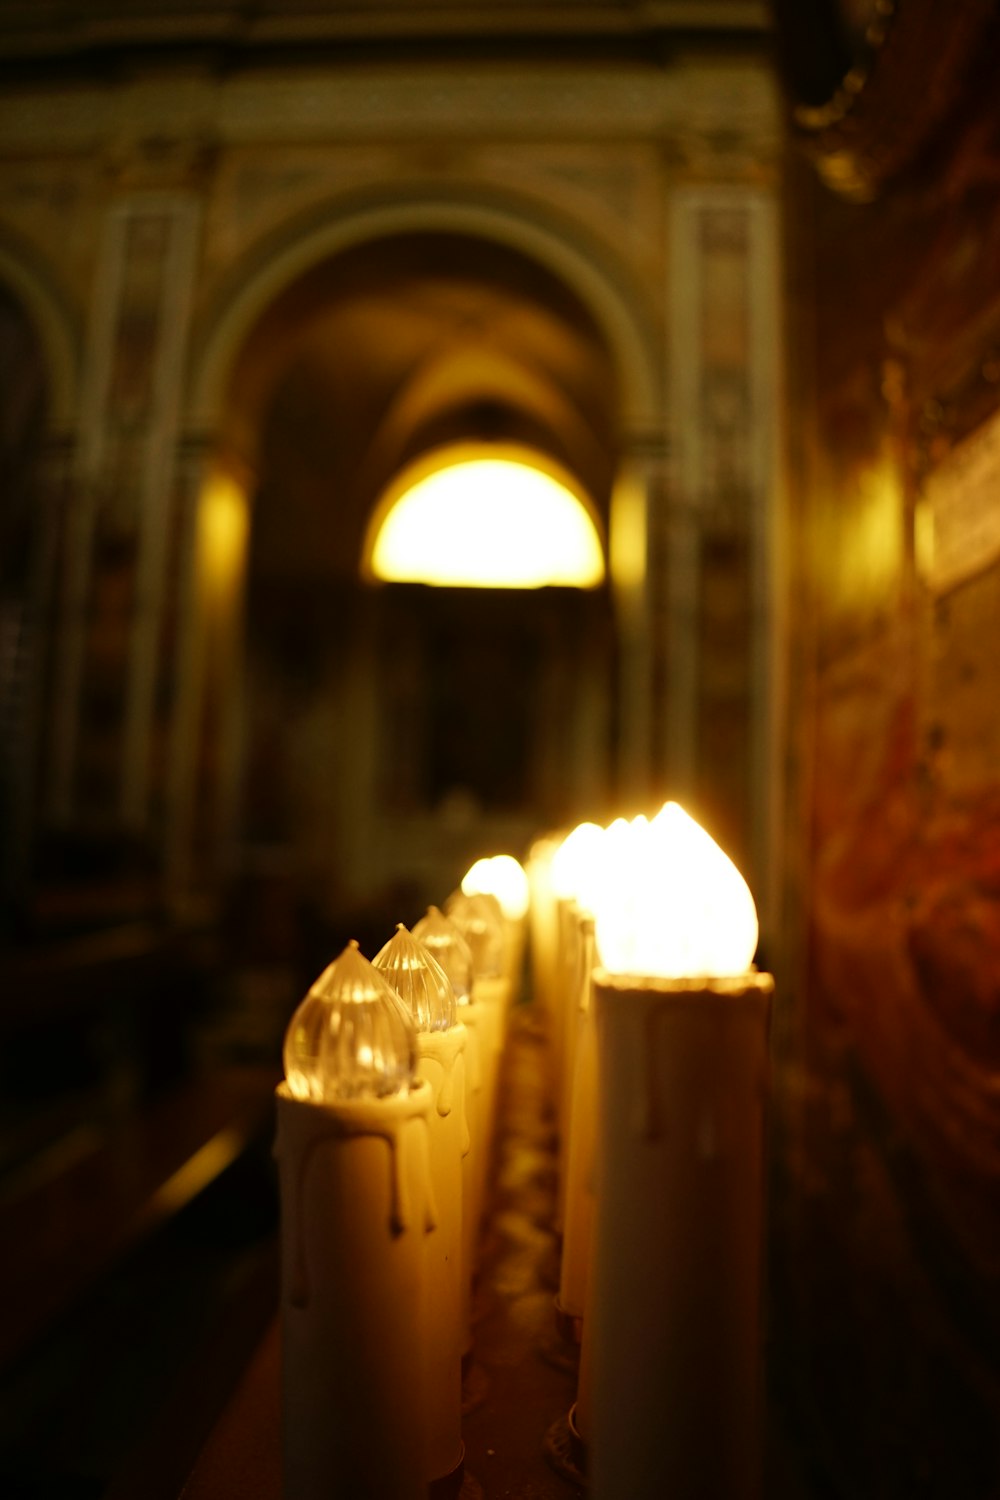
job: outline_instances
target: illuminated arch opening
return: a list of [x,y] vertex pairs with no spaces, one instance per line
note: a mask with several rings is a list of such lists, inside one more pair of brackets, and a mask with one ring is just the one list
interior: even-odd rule
[[552,585],[587,589],[600,585],[605,575],[603,545],[589,500],[571,475],[540,452],[511,446],[462,444],[436,450],[405,469],[384,493],[369,527],[364,554],[364,573],[375,580],[457,587],[534,588]]

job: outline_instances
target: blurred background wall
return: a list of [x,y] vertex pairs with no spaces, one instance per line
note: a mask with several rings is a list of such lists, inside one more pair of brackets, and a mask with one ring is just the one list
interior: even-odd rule
[[[770,1372],[815,1494],[992,1496],[997,1489],[1000,918],[998,795],[1000,244],[994,7],[977,1],[947,15],[928,0],[780,3],[406,5],[5,3],[0,6],[0,672],[5,1170],[15,1204],[29,1173],[83,1122],[106,1148],[154,1101],[196,1078],[216,1103],[220,1068],[256,1066],[266,1101],[283,1023],[302,989],[350,935],[368,952],[448,890],[477,853],[524,849],[535,832],[681,799],[745,870],[762,912],[762,959],[776,970]],[[589,496],[604,539],[609,581],[593,593],[447,591],[363,581],[365,529],[387,484],[416,455],[456,439],[527,441],[566,467]]]

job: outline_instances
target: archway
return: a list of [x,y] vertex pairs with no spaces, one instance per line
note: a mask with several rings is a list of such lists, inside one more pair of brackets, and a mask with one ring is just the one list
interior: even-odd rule
[[[402,877],[440,896],[442,874],[461,846],[516,845],[538,827],[606,794],[614,694],[611,676],[614,640],[608,591],[586,602],[549,588],[527,605],[496,592],[488,600],[398,586],[375,594],[359,580],[363,539],[372,506],[388,481],[421,452],[464,439],[528,443],[565,467],[593,499],[606,536],[621,444],[621,381],[614,352],[591,309],[553,271],[505,243],[424,228],[347,246],[307,268],[261,311],[232,361],[225,403],[214,417],[222,445],[247,457],[254,472],[243,669],[217,678],[246,684],[228,710],[245,792],[231,828],[247,857],[273,863],[273,849],[295,847],[289,862],[324,886],[333,866],[351,872],[354,888],[336,893],[342,907]],[[466,688],[467,713],[448,736],[436,728],[456,710],[456,683],[477,652],[485,676],[498,675],[495,691],[479,679]],[[209,413],[221,339],[201,366],[195,405]],[[468,743],[465,770],[454,752],[463,733]],[[652,382],[647,364],[632,393]],[[506,694],[507,716],[494,711]]]

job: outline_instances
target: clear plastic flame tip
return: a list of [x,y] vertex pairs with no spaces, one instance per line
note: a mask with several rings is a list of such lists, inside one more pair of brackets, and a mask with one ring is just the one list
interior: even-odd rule
[[283,1055],[287,1084],[294,1097],[318,1103],[387,1096],[407,1090],[415,1080],[417,1030],[397,994],[361,953],[354,940],[316,980],[290,1020],[284,1043]]
[[459,1006],[469,1003],[472,995],[473,971],[472,951],[456,925],[435,906],[431,906],[424,917],[417,922],[412,930],[412,935],[430,951],[450,980]]
[[606,874],[595,912],[597,946],[602,966],[612,973],[679,978],[741,975],[750,970],[759,937],[756,908],[746,881],[722,849],[677,803],[667,802],[651,822],[641,819],[608,830]]
[[375,957],[372,965],[392,987],[412,1017],[418,1033],[438,1032],[450,1029],[456,1022],[456,1001],[454,991],[448,976],[429,950],[400,923],[394,934]]
[[447,914],[465,939],[472,953],[474,978],[499,977],[503,972],[505,949],[504,914],[496,897],[485,893],[467,895],[459,889],[450,896],[446,904]]

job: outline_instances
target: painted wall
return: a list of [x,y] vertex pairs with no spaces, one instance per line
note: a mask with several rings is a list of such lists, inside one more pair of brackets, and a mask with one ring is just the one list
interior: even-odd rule
[[1000,114],[974,56],[932,140],[864,203],[840,200],[797,158],[788,205],[792,409],[790,414],[791,704],[788,909],[799,944],[780,1021],[773,1333],[798,1378],[786,1395],[838,1495],[993,1495],[1000,1480],[1000,1074],[1000,365],[1000,212],[995,186],[1000,147]]

